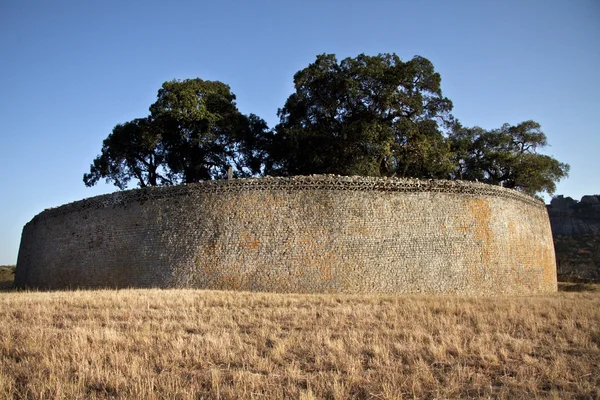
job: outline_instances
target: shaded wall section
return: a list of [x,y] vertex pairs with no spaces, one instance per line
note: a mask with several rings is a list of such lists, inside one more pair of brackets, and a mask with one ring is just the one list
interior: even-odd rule
[[15,280],[17,286],[45,288],[152,287],[189,287],[211,289],[312,293],[407,293],[530,294],[556,291],[556,269],[551,230],[544,203],[515,191],[477,183],[326,176],[285,178],[239,179],[177,186],[131,190],[87,199],[42,212],[24,227]]

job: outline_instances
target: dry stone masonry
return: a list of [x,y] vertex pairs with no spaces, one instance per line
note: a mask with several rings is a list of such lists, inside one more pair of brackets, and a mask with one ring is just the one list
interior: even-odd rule
[[395,293],[530,294],[556,291],[556,265],[548,215],[542,202],[512,190],[477,183],[329,176],[307,176],[287,178],[237,179],[176,186],[130,190],[83,200],[45,211],[35,217],[24,227],[14,283],[19,287],[57,288],[188,287],[211,289],[312,293]]

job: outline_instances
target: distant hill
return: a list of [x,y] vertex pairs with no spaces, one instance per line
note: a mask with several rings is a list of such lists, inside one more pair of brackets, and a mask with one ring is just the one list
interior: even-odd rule
[[559,280],[576,280],[580,279],[600,281],[600,195],[585,195],[579,201],[561,195],[554,198],[547,207],[554,239],[557,261]]

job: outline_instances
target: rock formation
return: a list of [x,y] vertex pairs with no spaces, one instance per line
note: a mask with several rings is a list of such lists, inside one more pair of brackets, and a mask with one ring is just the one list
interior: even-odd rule
[[559,278],[566,279],[600,280],[600,195],[585,195],[579,201],[561,195],[554,198],[547,207],[554,239]]

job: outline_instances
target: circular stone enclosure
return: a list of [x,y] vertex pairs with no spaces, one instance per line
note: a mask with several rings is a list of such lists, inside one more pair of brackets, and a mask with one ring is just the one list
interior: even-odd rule
[[310,293],[360,293],[531,294],[557,291],[554,249],[547,211],[542,202],[512,190],[477,183],[327,176],[239,179],[124,191],[83,200],[45,211],[33,218],[23,229],[15,280],[16,286],[50,289],[76,288],[177,287],[228,290]]

